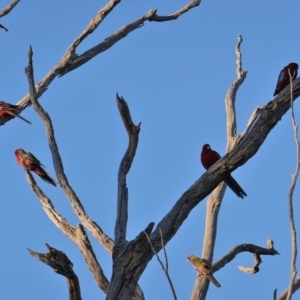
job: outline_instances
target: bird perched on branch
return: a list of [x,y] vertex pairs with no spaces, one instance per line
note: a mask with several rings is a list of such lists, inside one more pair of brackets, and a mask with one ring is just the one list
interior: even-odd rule
[[20,110],[19,106],[10,104],[3,101],[0,101],[0,116],[9,115],[13,117],[17,117],[30,124],[32,123],[19,115],[20,111]]
[[298,72],[298,64],[293,62],[291,63],[290,63],[282,69],[279,75],[275,91],[273,96],[274,96],[280,93],[284,88],[290,84],[290,76],[291,74],[292,80],[293,80],[297,78]]
[[[209,144],[205,144],[202,149],[201,156],[201,162],[203,166],[206,170],[210,168],[214,163],[218,161],[221,157],[217,152],[211,149]],[[228,175],[224,180],[224,181],[227,185],[238,197],[243,198],[248,195],[246,193],[231,175]]]
[[18,149],[14,151],[17,159],[18,164],[28,171],[32,171],[34,172],[45,181],[55,186],[56,186],[56,181],[41,167],[43,166],[41,163],[32,153],[24,151],[23,149]]
[[192,264],[195,269],[196,269],[198,273],[198,277],[200,275],[202,275],[209,279],[217,288],[221,287],[220,283],[218,282],[212,274],[212,271],[204,260],[193,255],[189,255],[187,258]]

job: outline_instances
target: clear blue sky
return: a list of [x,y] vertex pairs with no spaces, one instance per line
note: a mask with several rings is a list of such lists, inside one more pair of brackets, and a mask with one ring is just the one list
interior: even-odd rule
[[[116,106],[115,97],[116,91],[127,100],[135,123],[142,122],[138,150],[131,170],[128,176],[129,206],[128,239],[132,239],[152,221],[157,224],[179,198],[204,172],[199,160],[200,148],[207,142],[223,156],[226,144],[226,134],[224,100],[227,89],[235,78],[235,47],[238,35],[242,34],[244,41],[242,45],[243,65],[248,72],[247,79],[239,90],[236,107],[239,133],[243,130],[253,110],[273,99],[273,94],[279,71],[291,61],[300,62],[299,21],[300,1],[252,1],[230,0],[226,1],[207,1],[175,21],[163,23],[147,23],[111,48],[83,66],[61,78],[56,79],[40,100],[51,116],[67,176],[89,215],[112,237],[116,215],[117,179],[118,166],[127,146],[127,136]],[[235,260],[215,274],[223,288],[210,287],[208,300],[238,299],[271,299],[275,287],[279,293],[288,286],[291,250],[287,200],[288,191],[295,166],[295,147],[289,111],[274,129],[256,155],[243,166],[234,172],[234,176],[249,196],[242,201],[227,189],[220,215],[214,261],[218,259],[239,243],[251,243],[265,247],[267,238],[272,238],[281,256],[263,256],[260,272],[255,275],[248,275],[237,270],[239,265],[253,266],[253,255],[248,253],[240,254]],[[105,299],[105,295],[96,285],[77,247],[49,221],[36,197],[28,186],[24,172],[15,162],[14,149],[22,148],[35,154],[51,174],[55,175],[43,124],[31,106],[21,114],[33,122],[31,126],[17,119],[1,127],[1,177],[0,218],[2,241],[0,249],[1,267],[0,271],[1,293],[4,300],[24,299],[63,300],[69,298],[65,279],[28,254],[26,247],[39,252],[46,252],[45,243],[64,251],[73,263],[80,280],[83,300]],[[52,1],[22,0],[12,12],[0,20],[9,29],[8,33],[0,31],[1,46],[0,99],[15,104],[29,91],[24,69],[27,65],[27,46],[32,45],[34,53],[35,79],[37,83],[60,59],[70,44],[89,23],[106,1]],[[190,254],[201,255],[205,219],[206,199],[194,209],[177,234],[167,246],[171,277],[180,300],[189,299],[197,274],[185,258]],[[158,9],[158,14],[169,14],[182,6],[186,1],[122,1],[103,23],[79,48],[80,53],[100,42],[111,33],[153,8]],[[167,281],[156,259],[152,259],[139,282],[148,300],[172,299]],[[75,225],[79,222],[60,188],[56,188],[36,178],[59,212]],[[95,251],[107,277],[111,276],[112,259],[91,236]],[[300,229],[299,210],[299,188],[295,190],[296,227]],[[300,122],[299,104],[295,102],[296,119]],[[8,1],[1,1],[2,8]]]

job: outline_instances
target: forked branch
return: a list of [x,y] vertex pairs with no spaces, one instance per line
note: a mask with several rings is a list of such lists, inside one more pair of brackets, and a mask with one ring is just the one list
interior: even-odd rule
[[[267,248],[263,248],[259,246],[252,244],[241,244],[236,246],[232,249],[225,255],[217,261],[214,263],[212,267],[214,271],[216,271],[222,268],[227,264],[231,262],[237,255],[243,252],[247,252],[255,254],[258,257],[255,259],[255,263],[253,269],[254,269],[256,264],[257,268],[260,262],[261,263],[259,256],[264,255],[279,255],[278,251],[274,249],[272,240],[268,240],[267,243]],[[247,273],[251,273],[249,270],[251,268],[246,268],[248,269]],[[245,267],[241,267],[244,269],[241,271],[245,271]],[[258,271],[253,271],[254,274]]]
[[45,212],[51,221],[72,241],[76,244],[83,255],[88,266],[93,275],[98,286],[107,294],[109,283],[103,272],[101,267],[98,262],[90,242],[87,235],[84,230],[83,226],[80,223],[77,228],[73,226],[63,217],[57,212],[52,203],[52,202],[44,193],[36,183],[32,175],[29,171],[25,170],[26,176],[29,184],[37,196],[39,200],[42,205]]
[[[107,50],[125,37],[130,33],[143,26],[146,21],[161,22],[175,20],[182,15],[191,9],[200,5],[201,0],[191,0],[190,2],[174,13],[166,16],[160,16],[156,14],[156,9],[152,9],[147,13],[136,20],[124,26],[106,38],[101,42],[87,50],[81,54],[76,53],[77,48],[87,36],[94,32],[96,29],[102,22],[122,0],[109,0],[98,12],[96,16],[92,19],[90,23],[68,48],[64,55],[60,60],[45,76],[36,86],[36,98],[38,99],[45,92],[56,77],[64,75],[81,66],[99,54]],[[24,109],[31,104],[30,95],[26,94],[17,104],[23,109]],[[0,119],[0,126],[7,122],[9,118],[4,117]]]
[[68,180],[65,174],[62,161],[56,141],[53,126],[50,117],[37,100],[37,95],[35,87],[34,78],[33,63],[32,58],[33,54],[31,46],[28,53],[29,59],[29,65],[25,70],[28,80],[31,100],[34,108],[44,123],[46,130],[48,141],[52,156],[54,166],[58,180],[65,194],[70,201],[73,210],[80,220],[81,222],[92,234],[103,246],[110,254],[112,252],[113,244],[113,240],[105,234],[98,224],[90,219],[86,213],[83,206],[80,201],[75,192],[69,184]]

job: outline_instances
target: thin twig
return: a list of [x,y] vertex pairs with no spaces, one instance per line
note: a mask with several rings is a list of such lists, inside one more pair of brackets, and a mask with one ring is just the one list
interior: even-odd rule
[[174,299],[175,300],[177,299],[177,296],[171,279],[168,272],[168,262],[166,250],[164,245],[163,238],[161,230],[160,229],[162,247],[164,251],[166,262],[166,268],[160,259],[159,255],[157,253],[154,248],[148,235],[144,230],[144,232],[150,245],[153,252],[156,255],[157,259],[161,266],[166,276],[170,286]]
[[297,237],[294,218],[293,205],[293,195],[299,173],[300,163],[300,144],[298,136],[298,126],[295,119],[293,103],[293,89],[292,74],[290,74],[290,70],[288,67],[288,71],[290,78],[290,89],[291,109],[292,123],[295,143],[296,145],[296,169],[294,174],[292,174],[292,180],[288,195],[288,206],[290,226],[291,236],[292,249],[291,268],[290,281],[287,295],[285,300],[290,300],[292,296],[294,283],[297,272],[296,268],[297,252]]
[[162,248],[164,252],[165,260],[165,264],[166,272],[168,272],[168,259],[166,250],[163,239],[161,228],[159,228],[161,239]]

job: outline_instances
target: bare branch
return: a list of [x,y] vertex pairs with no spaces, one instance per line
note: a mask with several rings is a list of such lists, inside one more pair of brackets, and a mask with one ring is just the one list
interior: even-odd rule
[[175,20],[183,14],[190,10],[191,9],[200,5],[201,1],[202,0],[192,0],[192,1],[180,9],[176,12],[168,16],[160,16],[156,14],[156,9],[155,11],[155,15],[149,21],[161,22]]
[[248,72],[242,69],[242,55],[240,49],[241,44],[243,40],[241,35],[239,35],[238,40],[235,51],[236,51],[237,61],[236,59],[237,68],[236,70],[237,78],[231,85],[226,95],[225,100],[226,105],[227,127],[227,135],[228,141],[227,148],[227,152],[232,149],[236,138],[237,131],[236,118],[235,107],[236,95],[239,88],[245,79]]
[[161,235],[161,239],[162,247],[164,252],[166,264],[166,266],[164,266],[164,265],[160,259],[159,255],[157,253],[153,247],[153,246],[149,237],[147,233],[145,232],[144,232],[150,245],[153,252],[156,256],[158,261],[162,268],[166,276],[170,286],[173,296],[174,300],[177,300],[177,296],[171,279],[169,275],[168,268],[168,260],[166,250],[164,244],[162,234],[160,230]]
[[290,300],[292,297],[295,277],[297,272],[296,268],[297,252],[297,238],[294,218],[293,203],[293,197],[294,191],[299,173],[300,163],[300,144],[298,136],[298,125],[296,124],[294,112],[293,101],[293,84],[292,80],[293,76],[290,72],[290,70],[288,67],[288,71],[290,79],[290,93],[291,113],[293,130],[296,147],[296,168],[295,172],[292,176],[292,180],[288,195],[288,204],[289,216],[291,236],[292,249],[291,268],[290,281],[287,295],[285,300]]
[[214,246],[217,233],[217,227],[218,215],[222,202],[226,187],[226,184],[222,183],[217,186],[217,187],[210,196],[207,202],[206,207],[206,216],[205,220],[206,220],[205,228],[204,241],[203,240],[204,246],[207,242],[209,246],[203,248],[201,257],[207,260],[210,265],[213,258],[213,251],[210,251],[210,249],[214,249]]
[[0,18],[6,15],[11,12],[11,10],[21,1],[19,0],[11,0],[13,1],[0,11]]
[[107,294],[109,287],[109,282],[102,269],[98,261],[91,244],[89,239],[85,231],[83,225],[79,224],[76,230],[76,236],[77,238],[75,242],[82,254],[86,262],[89,269],[93,275],[96,282],[103,292]]
[[[67,53],[75,54],[76,49],[81,42],[99,26],[104,19],[114,8],[117,4],[121,2],[121,0],[112,0],[107,4],[100,10],[95,18],[93,18],[88,26],[72,44],[67,51]],[[182,8],[176,12],[168,16],[159,16],[156,14],[156,10],[150,10],[152,11],[147,13],[150,14],[152,18],[148,20],[150,21],[161,22],[166,21],[175,20],[183,14],[189,10],[199,5],[202,0],[193,0]]]
[[37,184],[32,175],[30,172],[24,169],[26,176],[27,180],[33,191],[37,196],[42,205],[45,212],[51,221],[67,236],[72,240],[74,240],[76,236],[76,232],[75,234],[76,229],[64,218],[56,211],[53,205],[51,200],[47,197]]
[[279,255],[278,251],[273,248],[269,248],[269,244],[267,248],[263,248],[253,244],[241,244],[236,246],[232,249],[225,255],[213,264],[212,268],[214,272],[222,268],[227,264],[231,262],[238,254],[244,252],[248,252],[259,255]]
[[[67,63],[69,64],[64,66],[59,75],[62,76],[71,71],[79,67],[97,55],[105,51],[111,47],[116,43],[127,36],[131,32],[142,27],[146,21],[161,22],[175,20],[183,14],[200,4],[201,0],[191,0],[191,2],[176,12],[168,16],[158,16],[156,13],[157,9],[152,9],[148,12],[136,20],[124,26],[108,37],[104,39],[104,41],[93,47],[82,54],[83,55],[74,56],[72,60]],[[71,51],[75,52],[74,46]],[[68,50],[65,55],[69,55]]]
[[68,180],[64,172],[62,161],[55,138],[54,131],[51,120],[48,114],[41,106],[36,99],[37,95],[34,82],[33,73],[32,57],[33,53],[31,47],[30,47],[28,55],[29,55],[29,64],[25,71],[28,78],[30,94],[32,103],[34,108],[41,118],[45,126],[49,144],[50,149],[52,154],[53,162],[58,180],[66,196],[67,196],[71,203],[73,210],[79,218],[81,222],[93,235],[103,246],[110,254],[112,252],[113,244],[112,239],[105,234],[98,224],[90,219],[86,213],[78,197],[69,184]]
[[43,254],[35,252],[29,249],[28,250],[30,254],[51,267],[57,273],[65,277],[67,281],[69,288],[69,300],[81,300],[80,284],[77,276],[73,270],[73,263],[69,259],[65,253],[56,249],[52,247],[46,243],[47,248],[50,249],[48,253]]
[[129,171],[134,158],[138,143],[140,127],[140,122],[137,126],[133,123],[128,106],[124,98],[119,97],[117,93],[116,97],[118,108],[129,137],[129,144],[124,156],[122,160],[119,168],[118,177],[118,190],[117,211],[117,215],[115,227],[115,242],[117,246],[125,242],[126,236],[126,231],[128,215],[128,190],[126,182],[126,176]]
[[89,24],[79,36],[71,45],[66,52],[64,56],[65,57],[72,57],[76,55],[75,53],[77,48],[86,37],[94,32],[97,28],[102,22],[105,18],[115,7],[115,6],[121,2],[121,0],[109,0],[109,2],[102,8],[99,11],[95,18],[92,19]]
[[[244,252],[248,252],[253,253],[256,257],[255,263],[254,267],[250,269],[245,267],[239,268],[248,273],[255,273],[259,271],[258,267],[261,262],[260,255],[275,255],[279,254],[273,247],[273,242],[269,240],[267,242],[268,248],[263,248],[256,245],[250,244],[241,244],[236,246],[232,249],[225,255],[217,261],[212,264],[212,271],[213,273],[219,270],[229,263],[240,253]],[[204,276],[200,276],[202,277],[197,278],[193,291],[191,299],[206,299],[201,297],[206,294],[209,286],[205,284],[205,280]],[[197,289],[200,285],[201,290]]]

